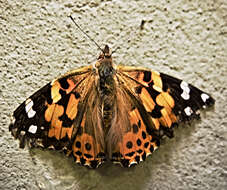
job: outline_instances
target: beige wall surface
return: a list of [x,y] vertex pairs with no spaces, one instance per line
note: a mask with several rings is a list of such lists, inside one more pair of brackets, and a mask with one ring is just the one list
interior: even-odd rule
[[[225,0],[206,0],[202,1],[194,0],[146,0],[142,1],[118,0],[84,0],[58,0],[25,0],[17,1],[5,0],[0,2],[0,135],[0,189],[109,189],[145,189],[159,190],[176,189],[227,189],[227,110],[227,4]],[[49,81],[66,72],[77,67],[93,63],[99,53],[98,48],[78,30],[68,17],[69,15],[73,16],[79,25],[102,47],[107,44],[113,49],[121,47],[114,55],[114,63],[119,64],[141,66],[162,72],[182,79],[212,94],[216,101],[214,108],[201,113],[201,121],[197,121],[190,125],[182,124],[175,130],[175,139],[163,139],[160,148],[156,151],[144,162],[133,168],[124,168],[108,163],[96,170],[91,170],[74,164],[72,160],[55,151],[19,149],[18,141],[15,141],[8,131],[9,117],[19,104]],[[145,23],[141,29],[141,22]]]

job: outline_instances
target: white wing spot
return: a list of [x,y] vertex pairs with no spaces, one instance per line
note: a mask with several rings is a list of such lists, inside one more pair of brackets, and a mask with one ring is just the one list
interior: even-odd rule
[[190,107],[186,107],[184,110],[184,112],[185,112],[187,116],[192,116],[190,115],[194,112],[193,111]]
[[35,116],[36,113],[37,112],[32,109],[27,113],[29,118],[31,118]]
[[210,98],[207,94],[203,93],[201,95],[201,99],[203,100],[204,104],[207,100],[208,99]]
[[188,87],[188,83],[187,83],[184,81],[182,81],[180,85],[183,90],[184,87]]
[[31,118],[35,116],[36,112],[36,111],[33,110],[32,107],[34,104],[33,102],[30,98],[26,100],[25,105],[26,103],[25,110],[28,116],[28,118]]
[[37,130],[37,126],[33,125],[31,125],[28,130],[28,132],[35,134]]
[[183,91],[183,93],[181,95],[182,98],[186,100],[187,100],[191,97],[190,96],[187,92]]
[[31,109],[34,104],[32,100],[30,98],[26,100],[25,105],[26,103],[25,109],[27,113],[30,109]]
[[189,86],[187,85],[189,84],[184,81],[182,81],[180,85],[180,87],[181,87],[183,91],[187,92],[189,95],[190,90]]
[[190,89],[188,85],[189,84],[184,81],[182,81],[180,85],[180,86],[183,91],[181,95],[181,96],[183,99],[188,100],[190,97],[189,92],[190,94]]

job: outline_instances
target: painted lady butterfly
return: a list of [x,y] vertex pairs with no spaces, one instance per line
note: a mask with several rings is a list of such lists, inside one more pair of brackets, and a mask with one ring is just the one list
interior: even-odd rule
[[183,81],[162,73],[155,72],[148,69],[124,66],[115,66],[112,62],[112,55],[107,44],[94,65],[80,68],[67,73],[59,78],[52,81],[32,95],[15,110],[12,119],[9,129],[14,137],[20,141],[20,147],[23,148],[27,144],[31,147],[36,147],[53,148],[57,150],[62,150],[68,155],[72,155],[77,163],[94,168],[98,167],[101,163],[108,159],[125,167],[129,167],[142,161],[156,149],[160,144],[160,139],[165,135],[169,137],[173,137],[173,127],[180,122],[188,121],[194,118],[199,118],[199,109],[213,105],[215,101],[210,95]]

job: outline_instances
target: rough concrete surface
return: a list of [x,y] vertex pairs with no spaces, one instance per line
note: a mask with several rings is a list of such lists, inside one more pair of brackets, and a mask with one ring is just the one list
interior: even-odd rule
[[[109,189],[153,189],[207,189],[227,189],[227,110],[227,2],[223,0],[177,0],[146,0],[142,1],[118,0],[87,0],[83,1],[67,0],[42,0],[38,1],[30,0],[15,1],[11,0],[0,0],[0,126],[0,189]],[[96,170],[91,170],[74,164],[72,160],[57,152],[37,150],[19,149],[18,141],[14,140],[8,131],[9,117],[17,106],[29,96],[49,81],[71,69],[84,65],[92,63],[99,52],[96,46],[79,31],[67,16],[72,15],[82,28],[101,46],[108,44],[111,48],[121,47],[114,55],[114,61],[121,64],[141,66],[164,72],[182,79],[212,94],[216,101],[214,108],[201,113],[202,120],[194,122],[191,126],[183,124],[175,131],[175,139],[164,139],[159,149],[144,162],[133,168],[124,168],[108,163]],[[140,30],[141,21],[145,20],[144,25]]]

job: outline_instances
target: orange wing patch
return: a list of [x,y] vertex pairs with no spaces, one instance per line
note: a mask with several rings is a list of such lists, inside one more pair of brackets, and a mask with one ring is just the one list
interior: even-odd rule
[[[48,105],[50,104],[47,104],[47,108],[44,116],[46,121],[49,122],[50,122],[50,128],[48,134],[49,137],[54,137],[59,140],[60,139],[65,138],[66,136],[70,139],[72,134],[73,126],[74,125],[63,127],[62,125],[62,121],[58,119],[63,115],[65,109],[63,105],[54,104]],[[66,108],[66,112],[65,112],[69,119],[73,121],[73,120],[76,116],[77,112],[77,105],[79,101],[79,99],[76,99],[74,94],[70,94],[70,97]]]
[[[51,115],[52,115],[51,118],[51,126],[49,130],[48,135],[50,137],[54,137],[59,140],[61,137],[61,131],[62,125],[62,121],[59,120],[59,118],[64,112],[64,107],[59,105],[55,105],[53,110],[52,114],[48,114]],[[48,108],[47,111],[49,111]],[[45,115],[47,115],[46,113]]]
[[148,112],[152,112],[152,110],[153,110],[155,106],[155,102],[154,101],[150,96],[148,92],[145,88],[142,88],[140,96],[143,104],[145,108]]
[[121,142],[119,142],[117,148],[113,154],[113,161],[116,162],[121,163],[124,167],[129,167],[134,164],[138,164],[140,162],[145,160],[147,156],[151,154],[157,147],[157,145],[155,141],[152,137],[146,130],[146,128],[138,110],[139,109],[135,109],[129,112],[129,118],[131,127],[130,131],[123,135],[123,138]]
[[77,131],[76,136],[74,140],[72,148],[73,152],[73,155],[76,163],[93,168],[95,168],[99,166],[100,164],[106,160],[104,150],[102,146],[97,142],[94,136],[87,133],[86,132],[86,127],[85,129],[86,123],[86,114],[85,112],[81,123]]
[[77,106],[79,102],[79,98],[76,98],[75,94],[71,94],[70,96],[66,110],[66,113],[68,117],[72,120],[76,117],[78,111]]
[[[150,72],[151,73],[151,77],[153,82],[153,87],[156,91],[161,92],[163,91],[162,88],[163,87],[161,78],[159,73],[154,71],[152,72]],[[144,71],[144,75],[150,75],[148,74],[149,72],[149,71],[145,72]]]
[[175,107],[175,102],[173,98],[170,94],[168,90],[166,91],[163,90],[163,83],[161,78],[160,73],[153,71],[149,71],[145,69],[137,69],[134,67],[129,67],[125,68],[120,66],[121,75],[123,79],[126,84],[126,86],[130,86],[131,89],[134,89],[133,94],[140,99],[147,112],[149,113],[152,121],[156,129],[158,130],[162,127],[166,127],[171,128],[174,124],[178,122],[179,120],[173,112],[173,108]]
[[156,102],[161,106],[167,107],[171,109],[172,108],[174,108],[175,104],[175,102],[171,95],[167,92],[162,92],[157,96],[156,101]]

